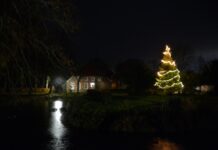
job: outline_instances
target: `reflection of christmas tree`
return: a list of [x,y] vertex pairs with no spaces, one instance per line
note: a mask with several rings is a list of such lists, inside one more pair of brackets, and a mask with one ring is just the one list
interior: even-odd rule
[[163,59],[161,60],[161,64],[160,69],[157,73],[157,76],[155,86],[159,89],[163,91],[163,93],[168,94],[172,94],[181,93],[184,86],[182,82],[180,80],[180,71],[177,69],[175,61],[172,59],[170,49],[166,44],[166,48],[164,52],[163,53]]

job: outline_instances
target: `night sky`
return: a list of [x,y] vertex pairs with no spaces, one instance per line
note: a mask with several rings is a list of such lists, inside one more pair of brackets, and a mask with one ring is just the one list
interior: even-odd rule
[[128,58],[138,58],[147,62],[160,59],[162,55],[161,53],[163,50],[166,43],[170,45],[173,50],[173,54],[177,54],[178,50],[174,47],[186,47],[190,55],[198,56],[202,56],[206,59],[218,58],[218,9],[217,4],[209,1],[200,2],[198,1],[156,0],[152,0],[148,1],[144,0],[139,1],[121,0],[112,0],[108,1],[104,0],[82,0],[76,3],[80,20],[80,29],[78,35],[78,51],[75,53],[80,60],[87,60],[91,58],[98,57],[103,59],[111,64],[115,64]]

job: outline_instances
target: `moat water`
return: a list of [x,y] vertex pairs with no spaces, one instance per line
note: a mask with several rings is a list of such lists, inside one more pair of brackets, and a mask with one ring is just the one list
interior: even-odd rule
[[63,118],[66,105],[62,99],[57,99],[50,101],[42,101],[30,103],[20,102],[13,104],[9,104],[1,106],[0,115],[1,119],[0,126],[0,149],[3,150],[74,150],[143,150],[197,150],[214,149],[217,145],[218,138],[216,137],[216,133],[201,134],[201,133],[193,135],[185,134],[179,136],[173,135],[156,135],[124,133],[106,133],[94,131],[90,132],[81,132],[67,127],[63,124],[62,119]]

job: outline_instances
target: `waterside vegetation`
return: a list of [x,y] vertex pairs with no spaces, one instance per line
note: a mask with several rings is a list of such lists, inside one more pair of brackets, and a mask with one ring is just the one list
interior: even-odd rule
[[218,115],[218,102],[216,96],[201,96],[203,95],[189,96],[176,95],[168,96],[114,96],[98,94],[99,95],[91,95],[78,96],[71,98],[68,102],[68,107],[66,112],[66,116],[63,121],[69,126],[76,128],[88,130],[101,130],[105,131],[128,132],[166,133],[174,133],[197,132],[201,132],[218,131],[218,120],[216,116]]

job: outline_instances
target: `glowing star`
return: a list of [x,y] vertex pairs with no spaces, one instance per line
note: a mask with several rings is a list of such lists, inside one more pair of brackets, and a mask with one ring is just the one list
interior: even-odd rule
[[168,53],[170,50],[170,48],[167,44],[165,49]]
[[180,80],[180,71],[177,69],[175,61],[173,60],[171,56],[170,48],[167,44],[165,50],[163,53],[163,58],[161,61],[160,71],[157,72],[156,84],[155,82],[154,86],[155,86],[159,89],[164,93],[166,94],[173,93],[171,94],[181,93],[184,87],[183,83]]

